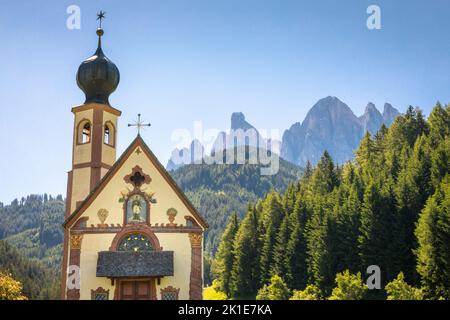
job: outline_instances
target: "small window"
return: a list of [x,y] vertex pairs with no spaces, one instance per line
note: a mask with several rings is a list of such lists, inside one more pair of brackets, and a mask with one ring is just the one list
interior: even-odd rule
[[108,300],[109,298],[109,290],[106,290],[101,287],[100,287],[95,290],[91,290],[91,300]]
[[178,300],[179,298],[179,293],[180,289],[179,288],[175,288],[171,286],[161,289],[161,300]]
[[115,137],[114,126],[110,123],[106,123],[104,127],[104,143],[110,146],[114,147],[114,141]]
[[104,143],[109,145],[110,143],[111,145],[110,140],[110,130],[108,126],[109,125],[105,125],[104,134]]
[[107,294],[105,293],[95,293],[94,296],[93,300],[108,300]]
[[89,121],[86,120],[81,123],[80,124],[79,129],[80,127],[79,132],[78,143],[81,144],[86,144],[90,142],[91,138],[91,125]]

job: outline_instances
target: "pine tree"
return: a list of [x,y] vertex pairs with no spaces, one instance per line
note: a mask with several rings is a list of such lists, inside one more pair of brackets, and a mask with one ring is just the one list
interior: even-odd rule
[[286,214],[290,214],[294,209],[296,198],[296,196],[298,192],[298,185],[291,182],[288,186],[284,195],[282,198],[283,210]]
[[329,153],[326,150],[317,165],[317,166],[313,172],[311,179],[311,191],[315,194],[319,194],[323,195],[332,191],[339,183],[338,177],[336,173],[333,161]]
[[258,223],[255,210],[251,208],[242,221],[236,234],[233,249],[234,260],[231,278],[231,297],[248,297],[254,295],[259,287],[258,264],[257,228]]
[[382,281],[388,281],[394,277],[398,272],[396,265],[398,264],[395,260],[395,250],[388,249],[396,243],[393,238],[394,231],[391,229],[396,224],[394,220],[395,214],[395,208],[390,197],[385,195],[390,191],[383,192],[377,183],[371,182],[365,192],[361,211],[360,234],[358,238],[360,258],[361,260],[361,270],[366,270],[367,266],[375,265],[379,266],[382,271]]
[[370,169],[373,164],[374,144],[372,140],[371,136],[369,132],[366,132],[366,133],[360,143],[358,150],[357,150],[355,159],[357,164],[359,168]]
[[442,107],[442,105],[438,102],[436,106],[433,109],[428,118],[428,121],[430,129],[429,138],[430,136],[430,143],[433,148],[437,147],[442,141],[449,138],[450,134],[450,113]]
[[286,260],[287,246],[286,246],[288,242],[290,234],[289,226],[290,222],[289,215],[285,215],[283,220],[277,233],[275,241],[273,263],[271,267],[271,271],[270,272],[271,276],[277,275],[285,275],[287,271],[287,264]]
[[436,148],[432,150],[431,159],[431,170],[430,168],[431,176],[431,181],[433,189],[437,188],[440,183],[445,176],[450,173],[450,139],[446,139],[438,144]]
[[359,199],[357,187],[355,183],[350,186],[349,194],[344,197],[343,204],[337,208],[336,225],[336,235],[337,239],[336,243],[335,254],[337,262],[337,273],[347,269],[353,272],[357,272],[360,267],[360,261],[358,253],[358,241],[360,225],[360,213],[361,205]]
[[289,239],[286,246],[286,257],[285,261],[286,265],[286,280],[289,287],[299,290],[305,288],[307,284],[307,277],[306,254],[307,249],[306,236],[306,226],[308,219],[308,213],[306,207],[305,200],[300,197],[297,199],[293,213],[290,218],[291,231]]
[[442,297],[446,299],[450,299],[450,177],[448,174],[442,182],[432,197],[427,201],[427,205],[421,213],[415,233],[417,237],[419,246],[415,252],[417,257],[417,270],[422,279],[422,285],[427,297],[435,299]]
[[424,136],[419,136],[415,144],[412,154],[405,168],[399,173],[396,190],[396,200],[398,205],[399,223],[401,226],[398,236],[402,238],[398,240],[402,245],[402,250],[396,254],[403,260],[400,268],[404,273],[407,280],[413,283],[417,282],[417,276],[415,272],[415,259],[412,250],[416,248],[416,239],[414,235],[415,224],[422,209],[431,193],[431,162],[429,149]]
[[333,284],[335,273],[335,263],[333,253],[333,232],[334,222],[328,214],[326,213],[323,201],[318,195],[314,200],[314,208],[311,217],[308,222],[306,227],[307,255],[308,278],[310,283],[314,283],[327,295],[333,286]]
[[306,182],[311,178],[313,171],[313,167],[310,161],[308,159],[307,161],[304,172],[302,177],[302,181]]
[[274,251],[277,233],[283,218],[283,212],[279,197],[275,192],[271,192],[264,202],[262,216],[262,220],[265,226],[265,231],[262,235],[261,241],[260,270],[260,284],[261,286],[267,283],[271,277],[271,269],[274,262]]
[[219,291],[224,292],[229,298],[231,295],[231,276],[234,260],[233,246],[235,237],[238,230],[239,226],[238,220],[236,212],[233,212],[229,220],[228,224],[223,233],[220,244],[217,251],[215,259],[213,263],[212,269],[214,277],[218,280],[218,287]]

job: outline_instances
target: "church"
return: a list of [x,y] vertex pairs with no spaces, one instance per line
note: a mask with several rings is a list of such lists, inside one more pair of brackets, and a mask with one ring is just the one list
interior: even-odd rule
[[[72,168],[68,173],[66,208],[64,226],[64,243],[61,282],[61,298],[68,300],[202,300],[203,278],[203,234],[208,225],[155,156],[139,134],[117,160],[116,155],[118,132],[118,121],[122,112],[110,105],[109,97],[119,85],[120,73],[115,64],[106,57],[102,50],[102,37],[104,33],[100,23],[104,17],[102,11],[99,15],[100,26],[97,30],[98,47],[93,56],[82,62],[77,73],[77,84],[87,97],[84,104],[71,109],[74,115]],[[139,118],[136,124],[139,130],[143,125]]]

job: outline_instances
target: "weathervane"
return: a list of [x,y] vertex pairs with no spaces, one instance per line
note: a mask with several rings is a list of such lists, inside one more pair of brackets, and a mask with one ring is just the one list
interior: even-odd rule
[[105,19],[105,14],[107,13],[101,10],[97,15],[97,20],[99,20],[99,27],[101,30],[102,26],[102,20]]
[[138,114],[138,120],[133,123],[135,124],[128,124],[128,127],[136,127],[138,132],[138,137],[140,134],[141,128],[144,127],[149,127],[152,125],[149,123],[143,123],[141,119],[141,114]]

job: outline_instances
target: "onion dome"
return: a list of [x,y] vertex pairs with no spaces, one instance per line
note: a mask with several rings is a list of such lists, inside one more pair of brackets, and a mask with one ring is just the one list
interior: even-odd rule
[[118,69],[115,64],[104,55],[101,45],[101,38],[104,33],[103,29],[99,27],[96,32],[98,36],[98,47],[93,56],[81,63],[77,73],[77,83],[80,89],[85,93],[86,99],[85,104],[94,102],[109,105],[109,101],[108,99],[111,93],[115,92],[120,80],[120,74]]

